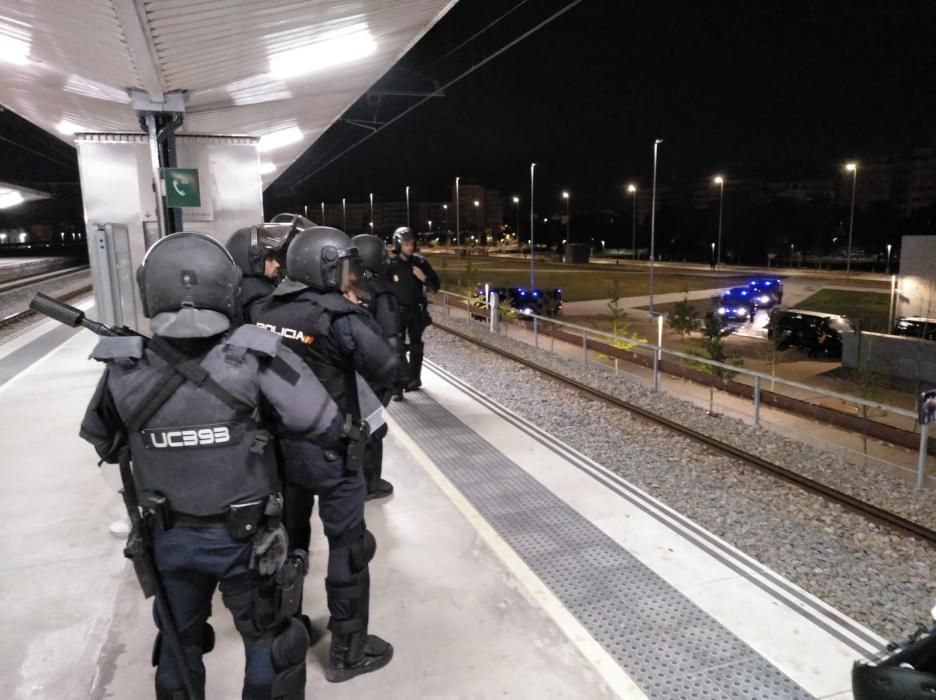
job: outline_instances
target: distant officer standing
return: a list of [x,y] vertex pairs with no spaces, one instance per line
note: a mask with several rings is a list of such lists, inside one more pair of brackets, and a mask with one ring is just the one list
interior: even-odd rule
[[383,667],[392,659],[393,647],[377,636],[368,634],[370,583],[368,564],[376,553],[376,541],[364,523],[365,482],[362,468],[368,435],[362,418],[358,392],[370,390],[358,386],[358,372],[372,386],[388,386],[396,375],[398,358],[365,308],[360,306],[350,288],[362,270],[357,250],[345,234],[335,228],[317,227],[297,232],[287,251],[287,279],[267,298],[252,308],[255,323],[283,336],[313,370],[345,416],[345,442],[337,449],[324,449],[300,437],[282,436],[280,442],[285,471],[285,523],[292,543],[308,550],[311,534],[310,519],[316,495],[319,499],[319,512],[329,544],[326,585],[332,637],[325,679],[337,683]]
[[[364,277],[359,282],[367,297],[361,300],[374,318],[391,347],[397,354],[399,367],[403,367],[406,361],[402,337],[402,325],[398,301],[392,290],[387,274],[389,259],[383,240],[371,234],[361,234],[352,238],[352,242],[359,251],[364,267]],[[387,433],[387,425],[383,426],[371,435],[365,458],[365,474],[368,500],[392,495],[393,485],[382,477],[383,440]],[[389,401],[394,385],[380,387],[373,387],[385,407]],[[398,370],[398,382],[401,377]]]
[[[241,274],[227,250],[214,239],[199,233],[176,233],[160,240],[149,249],[138,272],[144,314],[150,319],[154,336],[103,337],[91,356],[107,365],[82,423],[81,436],[93,444],[103,461],[121,462],[121,471],[132,469],[132,479],[151,534],[155,565],[167,595],[172,622],[155,615],[159,630],[154,651],[156,700],[203,700],[206,674],[201,658],[215,643],[208,621],[214,590],[220,585],[224,605],[230,610],[246,650],[244,700],[303,700],[308,632],[292,615],[280,572],[293,572],[291,597],[296,601],[308,560],[300,553],[287,554],[286,532],[280,522],[282,500],[277,470],[267,430],[286,431],[327,447],[340,440],[341,421],[337,408],[317,378],[280,339],[253,326],[243,326],[229,334]],[[179,667],[167,625],[175,627],[186,663]],[[186,693],[186,675],[195,697]]]
[[[396,256],[391,260],[389,274],[393,291],[399,302],[405,340],[409,353],[405,391],[415,391],[421,387],[421,371],[423,360],[423,346],[422,337],[425,329],[431,322],[427,308],[426,291],[435,292],[440,288],[440,279],[428,261],[423,257],[415,253],[416,241],[415,236],[408,227],[400,227],[393,233],[393,248]],[[395,400],[403,399],[401,390],[394,395]]]

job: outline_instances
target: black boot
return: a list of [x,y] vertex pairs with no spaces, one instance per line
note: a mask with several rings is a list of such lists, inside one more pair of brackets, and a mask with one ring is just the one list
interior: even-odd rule
[[[372,556],[372,551],[364,560],[364,568],[356,573],[353,581],[336,584],[326,578],[326,588],[329,606],[332,616],[328,626],[332,633],[328,664],[325,671],[326,680],[333,683],[346,681],[358,675],[375,671],[387,665],[393,657],[393,647],[377,636],[368,634],[370,574],[365,566]],[[343,619],[336,619],[335,614],[342,614]],[[342,610],[347,611],[347,618]]]
[[365,629],[349,634],[332,634],[328,665],[325,670],[326,680],[333,683],[343,682],[362,674],[375,671],[387,665],[393,657],[393,646],[375,635],[368,635]]
[[421,376],[421,370],[423,362],[423,348],[422,343],[411,345],[410,358],[410,373],[409,380],[406,385],[406,391],[417,391],[422,387]]
[[373,482],[368,484],[368,488],[365,500],[370,500],[382,498],[392,495],[394,488],[390,482],[382,478],[376,478]]

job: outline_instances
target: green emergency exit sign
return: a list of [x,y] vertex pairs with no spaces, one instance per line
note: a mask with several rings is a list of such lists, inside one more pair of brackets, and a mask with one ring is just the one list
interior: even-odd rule
[[163,178],[165,183],[166,203],[169,208],[200,207],[200,199],[198,173],[197,169],[175,168],[163,168]]

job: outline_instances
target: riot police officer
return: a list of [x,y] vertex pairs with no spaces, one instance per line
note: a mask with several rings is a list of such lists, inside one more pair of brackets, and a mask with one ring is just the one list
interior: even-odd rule
[[[151,537],[153,560],[166,595],[166,608],[157,596],[156,623],[160,630],[153,653],[157,700],[203,700],[206,675],[201,656],[214,644],[208,620],[214,589],[220,585],[224,604],[231,612],[245,645],[246,661],[243,698],[300,700],[304,697],[305,654],[309,641],[305,627],[293,617],[278,583],[287,566],[297,573],[299,591],[307,562],[301,553],[290,554],[280,516],[282,500],[277,470],[267,431],[290,432],[327,447],[340,442],[341,419],[336,406],[312,371],[276,336],[249,325],[229,332],[241,274],[224,245],[201,233],[176,233],[160,240],[149,249],[137,274],[144,313],[151,320],[152,340],[139,336],[102,338],[91,356],[107,365],[82,423],[81,436],[93,444],[103,461],[120,461],[123,473],[132,458],[132,489],[146,515],[147,537]],[[298,602],[294,577],[291,597]],[[168,608],[171,620],[160,613]]]
[[243,274],[234,321],[237,325],[250,322],[249,309],[252,304],[270,294],[283,277],[283,270],[288,242],[296,231],[313,226],[312,222],[300,215],[278,214],[272,222],[239,229],[232,235],[225,245]]
[[285,523],[292,543],[307,550],[311,535],[310,518],[316,495],[319,499],[319,512],[329,544],[326,589],[330,619],[328,626],[332,633],[326,679],[337,683],[385,666],[392,659],[393,647],[377,636],[368,634],[370,583],[368,564],[376,552],[376,541],[364,522],[365,481],[362,467],[369,428],[362,420],[359,396],[370,390],[358,383],[358,373],[370,386],[390,385],[397,371],[397,357],[368,313],[357,301],[351,287],[361,270],[358,252],[344,232],[325,226],[299,231],[290,243],[286,257],[288,276],[271,295],[254,306],[253,317],[257,324],[284,337],[313,370],[345,416],[345,442],[338,449],[325,449],[298,436],[281,436],[280,444],[285,472]]
[[[391,262],[389,274],[393,285],[393,290],[399,302],[404,335],[409,353],[407,373],[407,381],[404,388],[408,391],[418,390],[421,386],[421,371],[424,349],[422,339],[424,330],[431,322],[427,308],[426,290],[434,292],[440,288],[440,279],[427,260],[415,252],[416,242],[415,236],[408,227],[400,227],[393,233],[393,247],[395,255]],[[398,400],[403,397],[399,390],[393,397]]]
[[[398,367],[404,366],[405,362],[401,320],[398,301],[392,291],[387,275],[389,260],[384,242],[372,234],[361,234],[352,238],[352,242],[359,252],[363,263],[364,275],[359,284],[363,290],[361,295],[364,305],[371,313],[398,358]],[[391,495],[394,489],[391,483],[382,478],[383,439],[388,431],[385,424],[372,434],[367,448],[364,465],[368,499],[379,498]],[[394,386],[373,387],[381,398],[381,402],[386,406]]]

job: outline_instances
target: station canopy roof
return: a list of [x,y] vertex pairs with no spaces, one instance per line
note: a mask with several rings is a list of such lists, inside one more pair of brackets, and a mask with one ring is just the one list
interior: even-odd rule
[[140,98],[162,104],[176,91],[185,91],[185,122],[179,133],[260,136],[261,172],[265,186],[284,170],[456,3],[451,0],[0,0],[0,104],[66,141],[81,132],[137,132],[141,129],[128,91],[135,90]]

